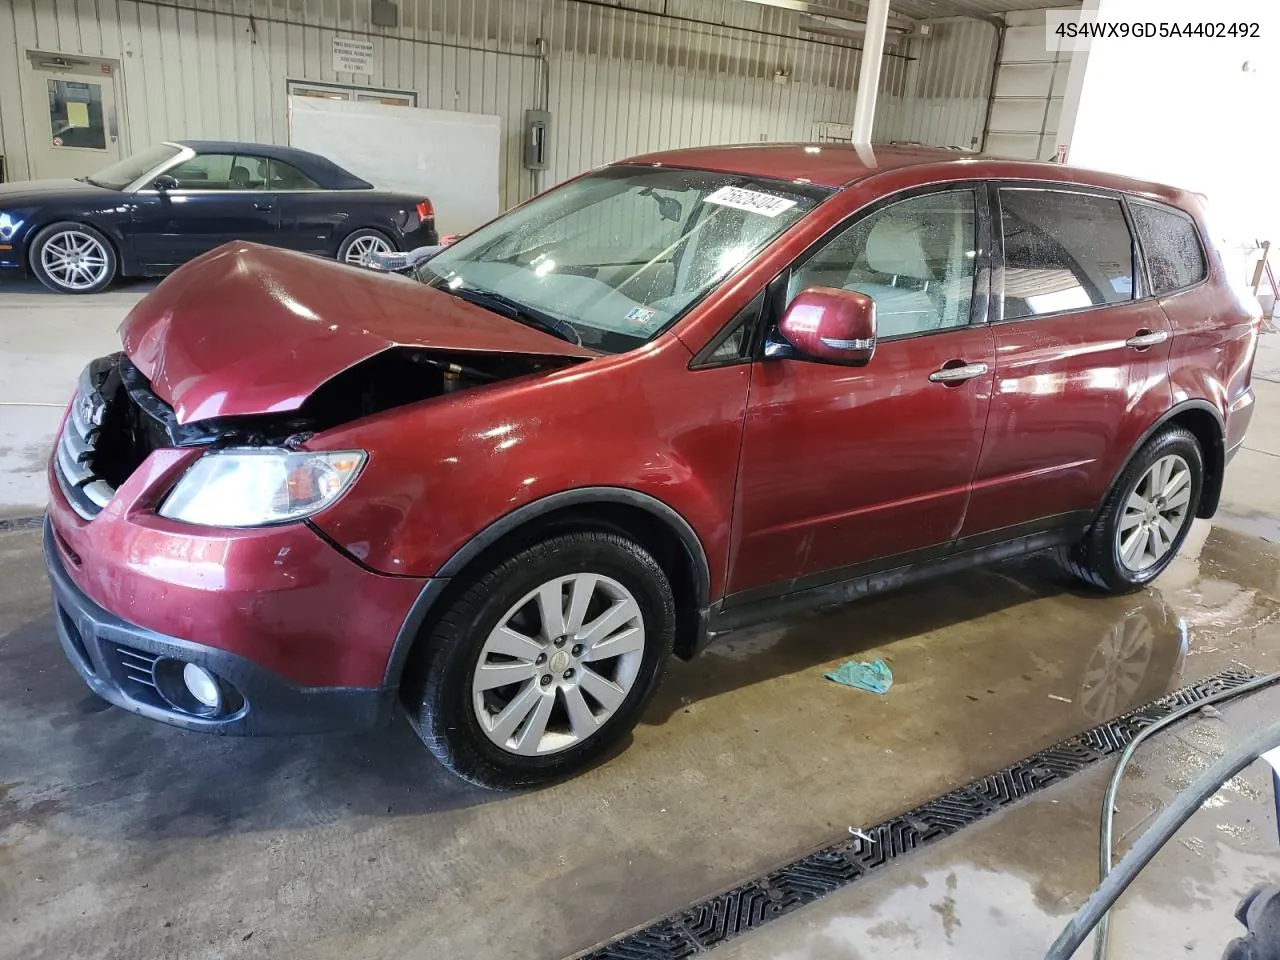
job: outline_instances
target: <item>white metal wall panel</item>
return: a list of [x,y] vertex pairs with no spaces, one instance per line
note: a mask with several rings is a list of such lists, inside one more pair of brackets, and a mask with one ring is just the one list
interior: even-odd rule
[[[286,143],[286,79],[416,91],[420,107],[495,114],[503,120],[502,205],[509,206],[544,187],[601,163],[650,150],[725,142],[811,140],[819,123],[851,121],[860,53],[839,41],[800,35],[794,11],[733,0],[628,0],[626,10],[583,0],[399,0],[400,24],[393,29],[371,26],[368,0],[0,0],[0,91],[0,150],[8,156],[10,178],[27,175],[22,98],[8,93],[17,90],[28,49],[77,54],[119,61],[122,148],[127,152],[167,138],[202,137]],[[935,36],[892,46],[884,62],[875,137],[967,147],[981,132],[996,37],[981,20],[938,23]],[[520,164],[524,111],[545,106],[552,112],[550,166],[538,181]],[[330,42],[336,35],[373,40],[373,75],[338,73],[332,69]],[[536,39],[547,38],[546,72]]]
[[917,59],[884,64],[885,72],[891,76],[893,93],[882,96],[877,112],[874,140],[884,142],[894,140],[973,149],[980,144],[985,119],[998,34],[993,24],[979,20],[952,20],[933,24],[934,36],[909,41],[906,52]]
[[1011,12],[1006,15],[1007,28],[996,81],[987,138],[987,152],[1026,159],[1052,159],[1056,153],[1056,135],[1070,63],[1070,52],[1050,52],[1046,46],[1044,10]]
[[[849,119],[858,64],[857,51],[828,43],[758,35],[780,11],[731,0],[714,6],[726,16],[705,17],[707,5],[688,1],[667,4],[670,17],[614,10],[563,0],[549,4],[548,36],[552,38],[551,99],[554,149],[548,182],[568,178],[583,169],[645,151],[729,142],[812,139],[817,122]],[[786,83],[774,82],[778,69],[786,74]],[[701,22],[692,15],[701,9],[706,20]]]

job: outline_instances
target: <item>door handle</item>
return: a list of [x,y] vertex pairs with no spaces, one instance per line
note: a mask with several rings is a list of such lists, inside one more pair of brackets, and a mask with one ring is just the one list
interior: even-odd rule
[[254,208],[261,211],[269,211],[274,208],[272,202],[260,201],[254,202]]
[[1140,350],[1148,348],[1162,343],[1169,339],[1170,334],[1166,331],[1152,331],[1143,329],[1126,341],[1126,346]]
[[974,363],[944,367],[930,374],[928,379],[933,382],[948,384],[957,384],[986,374],[990,370],[987,363]]

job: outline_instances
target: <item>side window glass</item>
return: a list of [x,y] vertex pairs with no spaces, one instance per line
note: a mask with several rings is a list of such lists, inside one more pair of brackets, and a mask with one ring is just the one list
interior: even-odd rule
[[1131,202],[1130,207],[1146,258],[1154,293],[1160,295],[1190,286],[1204,279],[1206,275],[1206,265],[1194,224],[1184,216],[1169,210],[1145,203]]
[[856,221],[792,273],[787,293],[788,303],[805,288],[825,286],[861,292],[874,298],[879,338],[913,335],[969,324],[977,245],[975,192],[971,190],[953,190],[911,198],[894,203]]
[[229,179],[229,188],[233,190],[262,190],[266,188],[268,173],[268,161],[264,158],[241,155],[237,155],[231,168]]
[[268,187],[273,190],[301,190],[318,189],[318,184],[289,164],[270,158],[267,162],[268,179]]
[[1037,189],[1001,189],[1001,222],[1004,238],[1004,319],[1013,319],[1133,300],[1133,243],[1120,201],[1106,197]]
[[239,155],[204,154],[182,163],[167,172],[178,181],[180,189],[199,190],[261,190],[265,188],[267,176],[267,161],[262,158]]
[[205,154],[193,158],[170,169],[168,173],[178,181],[180,188],[201,190],[220,189],[227,189],[235,157],[231,155]]
[[737,321],[727,337],[709,355],[709,361],[718,363],[741,358],[744,350],[747,325],[743,322]]
[[699,365],[713,366],[750,359],[751,333],[757,323],[767,295],[762,291],[745,307],[740,310],[726,328],[718,336],[708,351],[705,347],[698,359]]

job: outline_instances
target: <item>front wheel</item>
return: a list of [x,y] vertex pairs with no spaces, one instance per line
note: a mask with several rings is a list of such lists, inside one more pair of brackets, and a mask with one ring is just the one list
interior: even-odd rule
[[538,785],[581,771],[606,753],[633,727],[658,685],[674,641],[675,605],[669,580],[660,565],[638,544],[616,534],[592,532],[560,535],[527,548],[479,578],[452,603],[429,636],[407,704],[420,738],[446,767],[465,780],[496,790]]
[[99,231],[89,225],[72,222],[58,222],[45,227],[34,239],[31,245],[30,261],[33,272],[45,286],[57,292],[79,294],[95,293],[106,288],[115,278],[118,268],[117,256],[109,240]]
[[1184,428],[1173,426],[1158,432],[1135,456],[1115,484],[1088,534],[1075,546],[1063,551],[1066,568],[1086,583],[1112,593],[1125,593],[1137,590],[1154,580],[1172,561],[1190,529],[1199,503],[1204,480],[1203,455],[1196,437]]
[[392,252],[396,249],[387,236],[376,230],[370,229],[362,229],[353,232],[343,240],[338,250],[337,259],[352,264],[366,267],[370,266],[374,255]]

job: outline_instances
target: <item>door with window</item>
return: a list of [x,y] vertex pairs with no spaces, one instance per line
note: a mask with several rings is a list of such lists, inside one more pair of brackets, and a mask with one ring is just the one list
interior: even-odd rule
[[118,123],[115,94],[115,64],[108,62],[30,52],[29,56],[30,70],[26,84],[26,139],[31,179],[74,178],[90,174],[119,160]]
[[[836,366],[800,359],[762,360],[753,369],[741,456],[729,589],[733,604],[807,588],[946,553],[961,528],[969,486],[981,447],[990,398],[994,355],[991,330],[985,323],[986,253],[977,212],[982,196],[967,186],[903,198],[863,215],[798,260],[777,297],[788,302],[807,287],[834,287],[866,293],[876,301],[878,340],[873,358],[863,367]],[[786,302],[773,304],[776,317]]]
[[149,268],[170,269],[229,241],[240,240],[270,244],[278,244],[280,222],[277,201],[268,184],[269,160],[257,156],[209,153],[198,155],[166,171],[177,183],[165,191],[150,186],[136,193],[132,232],[137,258]]
[[1168,377],[1169,325],[1157,301],[1148,294],[1123,200],[1117,195],[1025,186],[1007,186],[996,191],[997,231],[1003,239],[1003,268],[993,270],[993,325],[997,355],[994,393],[987,435],[962,536],[975,543],[1085,522],[1100,503],[1128,452],[1144,432],[1172,403]]

